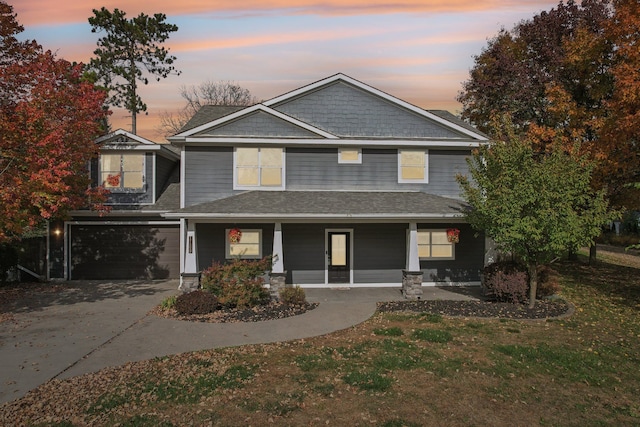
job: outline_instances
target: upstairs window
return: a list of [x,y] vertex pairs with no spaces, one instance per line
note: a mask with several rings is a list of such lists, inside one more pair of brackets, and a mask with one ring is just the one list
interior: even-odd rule
[[428,152],[425,150],[403,149],[398,150],[398,183],[428,183]]
[[116,154],[101,154],[100,159],[100,172],[102,185],[106,188],[113,190],[121,189],[124,190],[142,190],[144,185],[144,173],[145,157],[144,153],[121,153]]
[[249,189],[253,188],[272,189],[283,189],[284,163],[284,152],[282,148],[253,148],[237,147],[234,153],[234,188],[239,189]]
[[425,260],[447,259],[451,260],[455,259],[455,251],[454,253],[455,244],[448,240],[446,230],[418,230],[417,239],[418,237],[418,254],[420,259]]

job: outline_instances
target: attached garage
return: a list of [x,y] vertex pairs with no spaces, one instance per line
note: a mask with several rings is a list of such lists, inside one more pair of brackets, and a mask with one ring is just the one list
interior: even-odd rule
[[129,279],[156,279],[179,278],[180,273],[179,254],[180,230],[178,224],[113,225],[104,223],[84,224],[70,224],[68,229],[69,255],[68,262],[70,279],[93,279],[106,280]]

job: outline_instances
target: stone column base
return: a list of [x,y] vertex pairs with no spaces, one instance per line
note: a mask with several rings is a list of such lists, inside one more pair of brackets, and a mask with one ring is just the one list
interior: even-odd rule
[[200,271],[196,273],[182,273],[181,276],[182,279],[180,284],[179,289],[186,293],[194,291],[200,288],[200,275],[201,277]]
[[423,293],[422,289],[423,271],[411,271],[403,270],[402,291],[404,298],[410,300],[421,300]]
[[287,274],[286,271],[282,273],[277,273],[271,272],[269,277],[270,291],[271,296],[272,300],[278,301],[280,297],[279,298],[279,294],[280,290],[286,287],[286,276]]

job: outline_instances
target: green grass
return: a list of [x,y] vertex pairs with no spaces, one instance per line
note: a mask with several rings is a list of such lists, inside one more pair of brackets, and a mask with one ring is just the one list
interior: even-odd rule
[[389,328],[377,328],[373,331],[375,335],[386,336],[392,336],[396,337],[404,335],[403,334],[403,332],[401,328],[397,327],[393,327]]
[[447,343],[453,340],[453,335],[448,331],[443,330],[425,329],[417,329],[412,332],[411,337],[414,339],[434,343]]
[[342,378],[346,384],[357,387],[362,390],[373,392],[385,392],[389,390],[393,383],[392,379],[383,375],[377,371],[357,371],[353,372],[350,372],[343,376]]

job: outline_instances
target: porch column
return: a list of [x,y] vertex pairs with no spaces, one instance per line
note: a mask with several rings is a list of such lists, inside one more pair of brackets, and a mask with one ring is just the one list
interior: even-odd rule
[[420,271],[420,265],[418,251],[418,242],[417,227],[417,223],[409,223],[409,234],[407,252],[406,266],[406,270],[414,272]]
[[273,244],[273,250],[272,252],[273,258],[272,273],[284,273],[283,251],[282,236],[281,223],[277,222],[279,223],[275,223],[274,231]]
[[186,293],[199,288],[200,274],[197,269],[198,264],[197,261],[197,246],[195,228],[195,223],[192,221],[187,221],[187,228],[185,245],[183,249],[184,251],[184,272],[182,273],[180,289]]
[[284,270],[283,251],[282,236],[281,223],[277,222],[274,227],[273,246],[272,257],[273,255],[272,268],[269,279],[270,285],[270,294],[273,299],[278,300],[279,298],[279,293],[282,288],[286,287],[286,273]]
[[417,223],[409,223],[409,235],[407,241],[407,251],[406,268],[403,272],[402,285],[402,290],[403,294],[406,299],[417,300],[421,299],[423,293],[422,290],[422,284],[423,274],[420,268],[420,264],[418,250],[418,244]]

